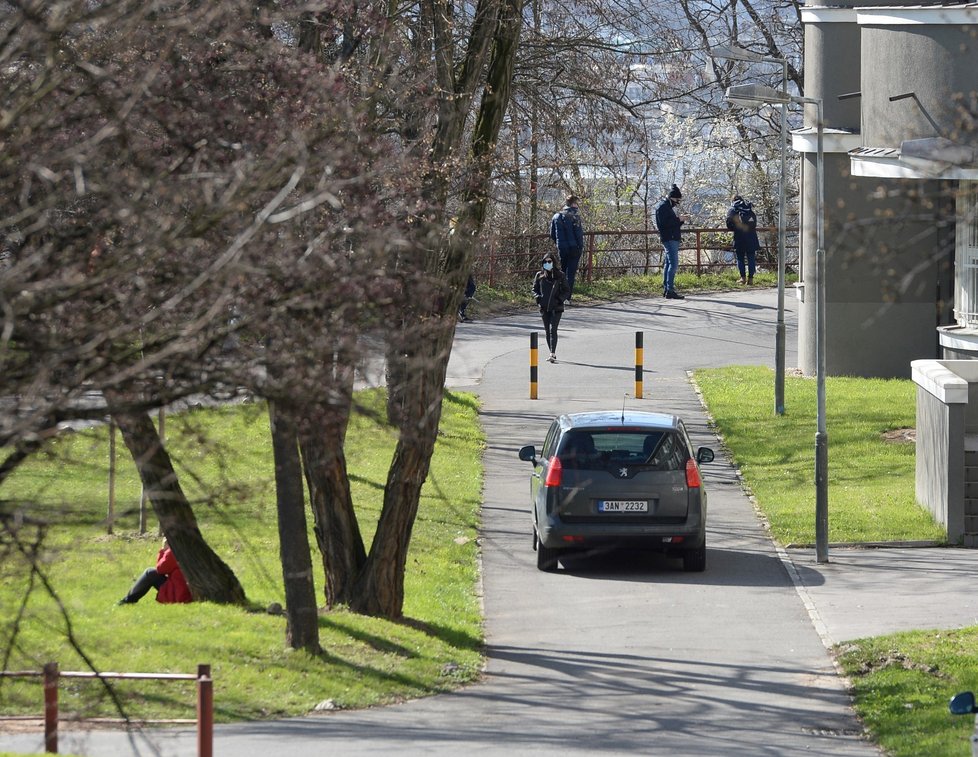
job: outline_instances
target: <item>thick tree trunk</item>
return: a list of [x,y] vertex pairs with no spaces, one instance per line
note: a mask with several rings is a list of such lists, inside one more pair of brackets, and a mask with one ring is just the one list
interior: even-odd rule
[[[165,535],[184,574],[195,600],[205,600],[219,603],[242,604],[246,602],[245,593],[234,573],[208,545],[201,534],[194,513],[182,490],[176,473],[150,416],[144,412],[111,412],[113,417],[135,462],[142,482]],[[115,403],[107,391],[111,410]]]
[[303,648],[315,652],[319,651],[318,617],[305,512],[302,468],[297,447],[296,427],[290,412],[269,401],[269,413],[275,470],[281,562],[283,570],[286,604],[286,644],[295,649]]
[[411,535],[419,504],[421,488],[427,476],[438,430],[446,369],[455,326],[454,309],[417,320],[421,325],[404,344],[411,346],[404,355],[407,381],[401,394],[403,421],[386,483],[383,508],[367,561],[359,576],[349,606],[356,612],[396,619],[402,615],[403,608],[405,567]]
[[343,448],[346,428],[349,416],[351,393],[345,393],[343,405],[330,405],[327,409],[305,410],[304,419],[299,426],[299,440],[315,524],[314,530],[322,557],[326,579],[325,598],[328,607],[349,603],[355,578],[366,562],[366,553],[353,505]]
[[[472,258],[472,246],[484,223],[492,157],[510,95],[513,68],[522,20],[522,0],[502,0],[478,5],[493,19],[491,26],[476,24],[473,34],[484,54],[490,47],[486,35],[491,35],[491,58],[473,134],[470,164],[453,228],[426,257],[425,271],[433,288],[427,303],[406,308],[400,331],[389,340],[388,359],[389,419],[399,426],[400,436],[388,475],[382,513],[366,565],[358,579],[350,605],[356,612],[398,619],[403,611],[404,576],[412,529],[437,436],[445,376],[455,329],[455,314]],[[455,112],[456,123],[440,124],[435,143],[442,152],[433,151],[436,157],[457,150],[465,115]],[[429,177],[429,197],[441,198],[439,180]]]

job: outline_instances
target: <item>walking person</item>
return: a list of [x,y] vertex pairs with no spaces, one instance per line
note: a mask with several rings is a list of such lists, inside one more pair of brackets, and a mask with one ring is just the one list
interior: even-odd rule
[[533,283],[533,293],[537,304],[540,309],[545,331],[547,345],[550,352],[549,362],[556,363],[556,351],[558,339],[558,326],[564,310],[564,302],[570,298],[570,288],[567,278],[560,268],[554,253],[546,253],[541,262],[541,269],[536,273]]
[[136,603],[153,588],[157,589],[156,600],[161,603],[188,603],[192,601],[192,597],[189,587],[172,551],[169,546],[165,538],[159,551],[155,568],[148,568],[136,581],[125,597],[116,604],[120,605]]
[[733,233],[734,250],[736,255],[741,284],[752,284],[756,268],[756,254],[760,247],[758,236],[756,232],[757,219],[751,203],[743,199],[741,195],[737,194],[733,198],[726,217],[726,225]]
[[566,198],[564,208],[553,216],[550,227],[550,235],[557,247],[561,269],[566,277],[569,288],[567,297],[568,303],[572,295],[576,274],[584,248],[584,232],[578,208],[578,197],[571,195]]
[[663,295],[669,299],[686,299],[676,291],[674,283],[679,264],[679,252],[681,240],[681,227],[687,219],[679,214],[678,206],[682,199],[682,193],[677,185],[673,184],[667,196],[660,201],[655,211],[656,223],[664,249],[663,282]]
[[470,272],[463,294],[463,298],[459,306],[457,316],[459,322],[471,322],[471,319],[467,316],[466,311],[469,303],[474,297],[476,290],[476,284],[473,276]]

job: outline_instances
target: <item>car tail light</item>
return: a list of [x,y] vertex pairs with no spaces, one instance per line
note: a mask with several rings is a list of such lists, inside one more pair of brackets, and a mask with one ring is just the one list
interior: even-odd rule
[[701,480],[698,468],[694,460],[691,458],[687,460],[686,467],[686,483],[688,488],[699,488],[701,485]]
[[562,479],[562,464],[559,458],[555,455],[550,462],[545,480],[544,485],[548,487],[557,487],[561,485]]

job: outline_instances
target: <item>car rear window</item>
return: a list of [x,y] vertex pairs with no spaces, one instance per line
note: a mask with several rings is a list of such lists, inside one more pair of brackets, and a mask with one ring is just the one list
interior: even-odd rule
[[656,470],[683,470],[686,464],[687,452],[680,436],[672,431],[630,429],[626,430],[576,429],[568,432],[561,441],[558,456],[564,466],[579,469],[601,469],[622,464],[635,465],[644,465]]

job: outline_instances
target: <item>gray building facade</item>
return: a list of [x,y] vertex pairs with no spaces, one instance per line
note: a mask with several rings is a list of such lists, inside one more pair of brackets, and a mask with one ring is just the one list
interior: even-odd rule
[[[805,29],[805,95],[823,102],[825,200],[824,219],[826,266],[826,372],[831,375],[910,378],[912,360],[978,356],[978,235],[975,231],[978,188],[978,4],[915,5],[850,3],[807,4],[801,13]],[[815,372],[815,325],[816,109],[806,105],[806,127],[793,133],[793,149],[803,154],[802,199],[802,263],[799,290],[799,366],[807,375]]]

